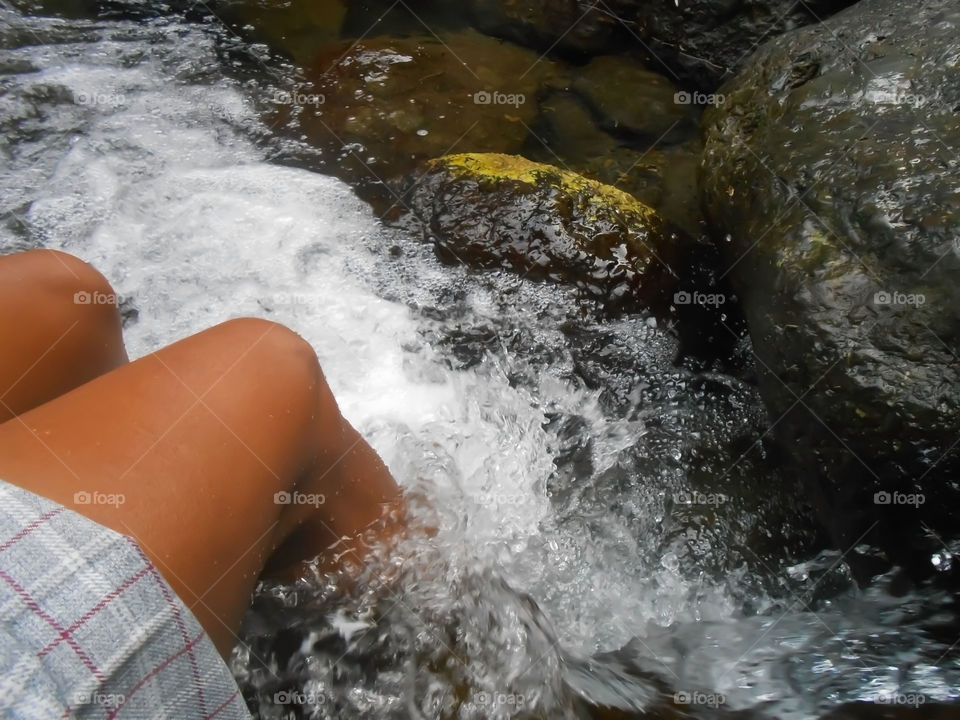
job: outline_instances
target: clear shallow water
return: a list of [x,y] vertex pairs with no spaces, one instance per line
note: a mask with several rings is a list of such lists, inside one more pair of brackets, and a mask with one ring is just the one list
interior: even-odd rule
[[948,597],[893,596],[886,580],[857,591],[838,553],[819,553],[808,520],[775,463],[758,444],[766,421],[754,388],[735,377],[674,367],[677,342],[668,322],[642,317],[607,318],[562,287],[532,284],[498,273],[475,274],[438,263],[429,247],[386,227],[341,181],[269,161],[279,154],[309,163],[310,152],[277,141],[256,112],[273,75],[243,82],[223,71],[226,41],[215,29],[162,20],[137,24],[27,19],[0,9],[1,250],[45,245],[70,251],[100,267],[137,315],[125,332],[133,358],[229,317],[256,314],[288,324],[313,343],[345,414],[371,442],[415,499],[422,521],[439,529],[433,539],[414,534],[402,547],[370,564],[363,581],[350,588],[326,578],[289,588],[262,588],[234,664],[248,699],[263,717],[475,717],[586,717],[586,699],[602,705],[699,715],[753,707],[771,717],[815,717],[840,702],[920,694],[929,702],[960,696],[960,660],[950,648],[957,632]]

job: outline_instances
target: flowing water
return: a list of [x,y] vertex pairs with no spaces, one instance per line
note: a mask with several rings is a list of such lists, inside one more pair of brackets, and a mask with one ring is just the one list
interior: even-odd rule
[[132,358],[229,317],[258,314],[290,325],[314,345],[344,413],[379,451],[410,496],[416,525],[433,526],[435,534],[413,532],[398,548],[380,551],[354,584],[332,576],[259,589],[232,664],[251,709],[261,717],[431,718],[710,716],[748,709],[751,717],[809,718],[850,700],[928,704],[960,697],[960,654],[953,647],[958,627],[950,596],[900,589],[893,575],[858,589],[840,552],[823,549],[799,492],[764,442],[768,422],[745,363],[730,373],[678,363],[678,336],[670,321],[641,316],[611,317],[567,288],[440,264],[430,246],[385,225],[342,181],[310,171],[316,153],[279,137],[261,119],[261,97],[276,77],[272,59],[209,24],[150,17],[136,22],[27,17],[0,4],[0,218],[0,252],[39,246],[65,249],[100,267],[122,297]]

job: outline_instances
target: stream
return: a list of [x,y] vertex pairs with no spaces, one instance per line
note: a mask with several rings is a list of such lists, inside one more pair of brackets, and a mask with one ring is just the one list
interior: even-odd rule
[[252,713],[258,718],[509,718],[680,717],[819,718],[843,703],[858,701],[916,707],[960,698],[960,653],[955,650],[958,622],[953,596],[903,589],[895,572],[858,588],[840,551],[827,548],[798,487],[768,443],[768,418],[752,380],[749,339],[738,339],[735,363],[683,363],[677,329],[671,320],[638,314],[611,316],[570,288],[441,262],[431,246],[388,224],[342,180],[316,172],[318,152],[266,123],[261,107],[286,69],[261,46],[247,45],[215,22],[190,22],[177,16],[105,20],[29,16],[0,2],[0,253],[41,246],[63,249],[97,266],[123,297],[126,342],[132,359],[230,317],[256,315],[286,324],[311,341],[344,414],[378,451],[409,495],[415,524],[436,528],[434,534],[413,532],[395,548],[377,551],[357,583],[325,575],[289,585],[260,585],[231,664]]

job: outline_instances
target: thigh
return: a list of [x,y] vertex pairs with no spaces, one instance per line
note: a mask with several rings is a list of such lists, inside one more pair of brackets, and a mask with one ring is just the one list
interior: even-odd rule
[[343,444],[341,419],[310,346],[288,329],[262,320],[230,321],[119,368],[0,425],[0,478],[57,501],[135,539],[195,614],[222,651],[228,650],[266,557],[294,529],[273,494],[288,491],[313,470],[319,456],[335,456]]

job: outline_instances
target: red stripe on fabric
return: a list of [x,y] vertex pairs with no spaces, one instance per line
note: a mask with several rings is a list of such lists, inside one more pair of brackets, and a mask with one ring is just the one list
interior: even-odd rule
[[238,687],[231,696],[214,710],[211,714],[205,716],[203,720],[211,720],[219,714],[238,696],[240,692]]
[[82,626],[123,592],[134,584],[150,571],[150,567],[144,567],[143,569],[116,588],[103,598],[92,608],[85,613],[81,618],[68,628],[64,632],[61,636],[50,643],[39,652],[38,657],[43,657],[51,651],[62,641],[66,639],[66,636],[70,635],[78,628]]
[[150,680],[180,656],[188,652],[204,637],[204,633],[200,632],[197,636],[177,652],[169,657],[148,673],[131,688],[129,692],[123,695],[123,701],[119,703],[110,713],[107,717],[107,720],[113,720],[122,708],[131,697]]
[[104,678],[101,672],[83,650],[72,636],[67,635],[61,626],[48,614],[38,604],[7,572],[0,570],[0,575],[14,590],[21,598],[29,609],[46,622],[64,638],[71,648],[99,682],[103,682]]
[[2,544],[0,544],[0,552],[4,551],[13,545],[40,526],[64,510],[66,509],[61,506],[46,513],[22,529],[14,536]]
[[[135,540],[128,537],[129,541],[140,555],[153,575],[170,608],[173,610],[175,621],[181,634],[182,642],[187,643],[188,635],[179,606],[171,595],[163,578]],[[206,714],[205,698],[195,655],[191,649],[189,656],[194,685],[201,713]]]

